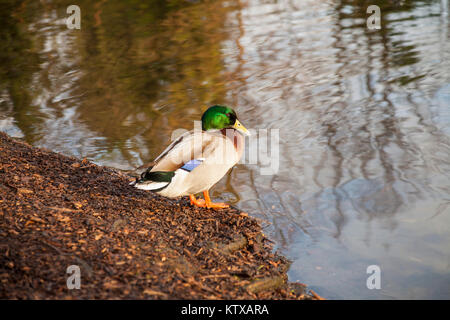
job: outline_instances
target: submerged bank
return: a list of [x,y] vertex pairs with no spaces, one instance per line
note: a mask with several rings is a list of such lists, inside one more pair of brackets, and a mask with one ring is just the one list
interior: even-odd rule
[[[313,299],[315,295],[302,284],[288,282],[286,272],[290,262],[273,252],[270,242],[262,233],[261,227],[255,219],[234,208],[218,210],[191,207],[186,199],[170,200],[129,186],[130,177],[114,169],[98,166],[88,161],[65,156],[46,150],[36,148],[12,139],[0,131],[0,299],[109,299],[113,298],[150,299]],[[67,284],[67,268],[73,264],[80,268],[81,289],[69,290]]]

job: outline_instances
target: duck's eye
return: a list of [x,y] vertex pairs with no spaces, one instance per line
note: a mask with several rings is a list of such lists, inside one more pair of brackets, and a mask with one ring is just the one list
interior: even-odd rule
[[236,120],[236,115],[232,113],[226,113],[227,116],[230,120],[231,124],[234,124]]

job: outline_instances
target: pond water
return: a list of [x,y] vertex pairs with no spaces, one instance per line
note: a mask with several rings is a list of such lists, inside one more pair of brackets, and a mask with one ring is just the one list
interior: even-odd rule
[[[367,1],[257,0],[203,1],[199,0],[97,1],[77,0],[81,13],[81,29],[67,29],[66,9],[73,1],[14,1],[4,0],[0,13],[0,130],[38,146],[78,157],[85,157],[99,164],[130,170],[154,159],[170,141],[173,131],[180,128],[191,129],[208,105],[218,103],[233,106],[244,124],[255,131],[280,132],[275,171],[271,173],[260,169],[269,164],[262,159],[256,164],[246,162],[239,164],[212,189],[212,197],[232,203],[262,220],[267,235],[274,240],[276,249],[293,261],[289,273],[290,280],[306,283],[322,296],[331,299],[450,299],[450,30],[448,1],[372,1],[381,8],[381,30],[368,30],[366,22]],[[366,268],[375,264],[381,269],[381,289],[368,290]]]

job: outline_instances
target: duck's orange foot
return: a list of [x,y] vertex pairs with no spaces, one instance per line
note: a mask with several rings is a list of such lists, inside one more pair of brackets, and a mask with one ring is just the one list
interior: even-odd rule
[[205,199],[205,203],[207,208],[220,209],[227,208],[230,206],[224,203],[216,203],[212,202],[209,195],[209,191],[207,190],[203,192],[203,194]]
[[210,203],[206,203],[206,207],[209,208],[220,209],[227,208],[230,206],[224,203],[220,203],[208,202]]
[[209,209],[211,208],[216,209],[220,209],[227,208],[230,206],[224,203],[215,203],[211,201],[208,191],[204,191],[205,200],[201,199],[196,199],[194,195],[189,195],[190,200],[190,204],[199,207],[205,207]]
[[195,206],[202,207],[206,207],[206,201],[202,199],[196,199],[194,195],[189,195],[190,200],[190,204]]

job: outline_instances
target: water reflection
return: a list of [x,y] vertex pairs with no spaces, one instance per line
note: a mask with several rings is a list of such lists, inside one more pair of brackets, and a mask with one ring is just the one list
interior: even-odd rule
[[[267,231],[276,241],[278,248],[294,261],[290,273],[291,279],[308,283],[328,298],[450,298],[450,113],[450,51],[448,37],[448,3],[444,1],[375,1],[381,7],[381,30],[366,30],[366,1],[277,1],[249,0],[192,2],[152,0],[137,4],[124,1],[79,2],[82,12],[82,30],[76,31],[65,28],[67,1],[18,2],[2,1],[9,10],[1,10],[0,49],[0,129],[37,145],[124,169],[131,169],[153,159],[168,143],[172,130],[192,127],[192,120],[199,118],[206,105],[220,102],[233,105],[249,128],[280,128],[280,169],[276,175],[260,175],[259,166],[240,164],[214,188],[213,195],[231,201],[267,222]],[[371,264],[380,265],[383,277],[381,291],[366,289],[366,267]]]
[[[449,293],[449,229],[434,235],[434,243],[415,241],[425,228],[436,223],[428,221],[438,209],[441,226],[448,226],[449,176],[449,138],[442,129],[449,126],[446,116],[448,106],[447,93],[439,93],[439,103],[434,96],[448,86],[448,48],[440,40],[448,27],[446,20],[440,17],[440,2],[405,2],[401,5],[379,1],[382,12],[382,30],[376,32],[365,29],[366,3],[297,1],[271,2],[251,1],[249,7],[243,9],[241,19],[236,21],[241,31],[239,41],[246,50],[241,59],[240,71],[247,77],[243,86],[238,89],[236,104],[246,108],[251,105],[258,115],[250,120],[253,126],[281,127],[282,133],[282,169],[276,177],[259,176],[243,169],[236,173],[235,182],[249,181],[252,186],[240,188],[241,207],[256,212],[264,212],[263,218],[271,221],[281,249],[295,259],[290,276],[308,280],[332,297],[438,297]],[[377,263],[389,273],[390,286],[379,292],[371,292],[365,288],[366,266]],[[423,280],[431,275],[442,280],[435,291]],[[440,116],[430,117],[430,105],[439,104]],[[431,248],[436,254],[430,259],[420,258]],[[397,271],[407,267],[411,274],[406,276]],[[416,282],[426,286],[417,291]]]
[[[184,1],[167,1],[154,0],[135,5],[122,1],[80,2],[83,26],[80,31],[67,29],[65,25],[65,8],[71,3],[46,1],[41,4],[25,2],[21,4],[16,18],[8,16],[13,28],[22,27],[24,35],[35,42],[32,51],[19,41],[14,45],[27,53],[13,52],[11,56],[18,56],[29,63],[27,49],[42,60],[41,64],[27,66],[27,70],[21,69],[21,76],[35,77],[22,82],[24,93],[33,97],[33,101],[25,101],[21,104],[27,109],[25,118],[13,116],[25,139],[31,142],[64,152],[86,157],[129,170],[161,150],[160,141],[166,141],[172,130],[177,127],[190,128],[192,119],[198,119],[202,112],[201,107],[221,101],[225,93],[223,67],[220,51],[222,39],[227,36],[223,29],[226,13],[234,9],[231,4],[225,7],[218,1],[205,3],[191,4]],[[39,120],[33,121],[30,113],[40,112]],[[7,27],[1,30],[8,37],[14,35]],[[6,92],[2,101],[7,101],[15,95]],[[5,61],[5,66],[17,68],[17,63]],[[30,20],[29,25],[19,25],[25,18]],[[21,107],[12,102],[15,111]]]

